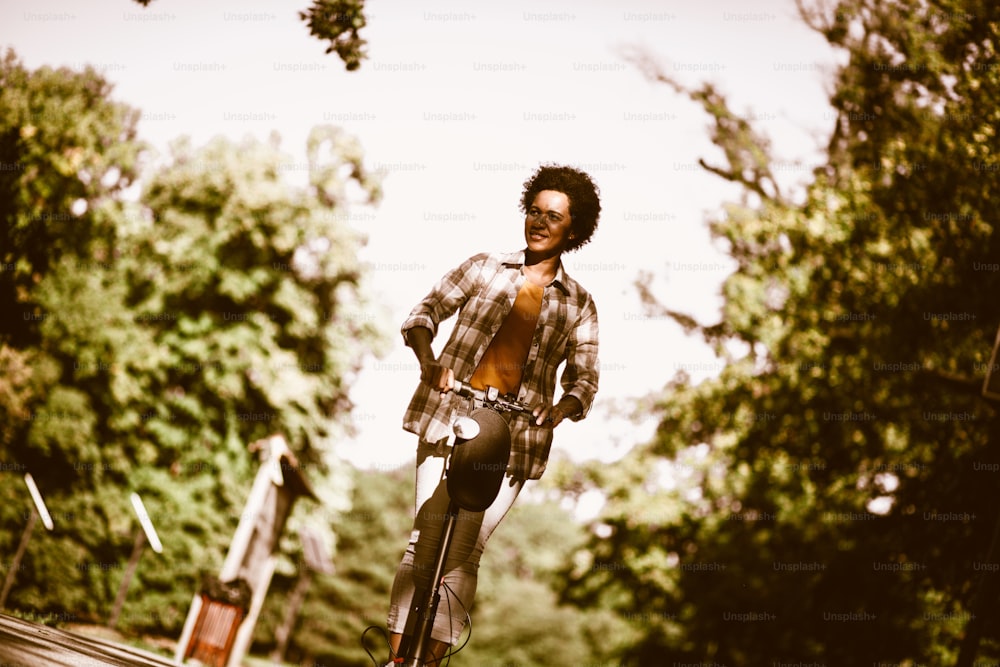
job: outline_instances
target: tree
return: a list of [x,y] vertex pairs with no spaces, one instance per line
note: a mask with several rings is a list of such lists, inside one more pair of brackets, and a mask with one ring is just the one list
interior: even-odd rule
[[16,317],[8,318],[0,342],[20,347],[38,343],[43,315],[29,297],[38,280],[64,258],[74,261],[88,259],[92,243],[113,238],[116,215],[121,214],[120,194],[134,182],[143,145],[136,138],[137,110],[109,99],[112,86],[89,66],[81,73],[43,68],[31,73],[20,64],[12,50],[7,50],[0,65],[0,103],[5,112],[0,124],[0,255],[0,309]]
[[363,270],[355,252],[364,240],[346,224],[347,192],[339,174],[348,173],[366,199],[378,199],[378,182],[365,170],[357,143],[333,127],[314,128],[307,145],[309,188],[296,192],[281,180],[297,164],[271,146],[249,140],[237,145],[220,138],[199,151],[182,141],[175,144],[172,164],[150,179],[142,197],[150,218],[126,250],[138,261],[128,263],[131,305],[169,361],[154,413],[146,426],[174,449],[188,449],[188,422],[202,424],[201,442],[218,444],[222,433],[246,443],[264,437],[279,426],[306,465],[318,464],[338,432],[334,417],[348,411],[347,382],[380,332],[381,314],[359,288]]
[[[989,547],[999,508],[991,494],[998,466],[996,409],[979,392],[1000,317],[995,305],[1000,253],[992,212],[996,207],[997,8],[976,2],[887,3],[849,0],[801,10],[804,19],[850,57],[835,75],[831,103],[837,115],[824,164],[809,175],[802,204],[785,197],[774,181],[768,143],[710,84],[686,90],[649,56],[635,59],[644,72],[701,105],[712,119],[712,138],[726,162],[706,168],[741,187],[744,195],[709,223],[713,237],[725,243],[738,268],[724,282],[721,321],[707,325],[651,302],[712,346],[727,364],[718,377],[695,385],[679,373],[654,402],[662,420],[655,439],[613,468],[591,473],[610,498],[591,546],[595,561],[615,568],[567,571],[569,599],[638,615],[643,636],[625,655],[631,665],[673,659],[738,665],[821,660],[830,664],[951,663],[972,620],[995,629],[995,610],[972,607],[984,572],[993,568]],[[987,629],[979,658],[997,660],[999,635]]]
[[[125,213],[120,194],[134,181],[143,147],[135,138],[138,111],[109,99],[111,86],[90,67],[79,73],[45,68],[29,73],[9,50],[0,64],[0,196],[0,310],[5,313],[0,329],[0,357],[4,359],[2,402],[0,409],[0,459],[9,482],[2,485],[3,542],[11,553],[29,506],[18,476],[31,470],[45,493],[62,483],[79,482],[87,488],[100,474],[94,430],[97,421],[87,402],[92,359],[60,357],[67,343],[58,337],[66,326],[86,326],[88,318],[103,318],[94,307],[112,306],[122,295],[122,285],[104,290],[102,267],[91,265],[116,237],[117,226]],[[87,531],[76,540],[67,540],[64,532],[48,541],[48,556],[25,559],[11,599],[39,609],[60,612],[70,609],[89,614],[93,597],[84,589],[70,587],[91,574],[106,580],[107,569],[89,566],[109,562],[104,535]],[[90,519],[94,497],[90,494],[77,496],[71,504],[52,503],[57,525]],[[47,598],[43,584],[47,559],[56,563],[55,580],[69,584],[62,598]],[[70,301],[54,304],[49,295],[63,287],[78,289],[86,282],[103,292],[73,293]],[[103,320],[92,329],[94,346],[109,342]],[[119,322],[122,315],[112,308],[105,314]],[[77,274],[77,283],[70,286],[72,272]]]
[[[365,169],[358,144],[333,127],[315,128],[309,136],[304,167],[279,151],[277,143],[215,141],[198,150],[179,140],[166,164],[144,178],[139,204],[128,204],[120,192],[132,179],[142,147],[129,131],[138,113],[108,98],[110,87],[94,71],[27,71],[9,54],[3,69],[4,162],[19,165],[7,178],[1,201],[4,264],[15,268],[1,274],[0,295],[18,315],[0,323],[0,356],[6,365],[0,390],[0,458],[12,472],[32,471],[53,511],[58,530],[51,538],[33,541],[11,603],[71,618],[105,620],[137,527],[127,496],[139,491],[166,546],[160,567],[139,568],[120,626],[156,631],[178,632],[202,569],[217,570],[239,516],[255,467],[247,445],[276,431],[285,434],[319,496],[335,508],[347,501],[349,475],[336,463],[333,441],[348,430],[349,386],[365,355],[378,352],[383,338],[380,311],[367,299],[363,268],[356,255],[364,239],[345,223],[348,205],[378,201],[380,184]],[[0,539],[9,547],[18,537],[27,501],[19,484],[4,484]],[[304,185],[289,184],[291,169],[305,171]]]

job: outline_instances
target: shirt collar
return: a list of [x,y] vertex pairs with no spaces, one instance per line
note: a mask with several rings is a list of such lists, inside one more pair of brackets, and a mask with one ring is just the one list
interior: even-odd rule
[[[524,265],[525,259],[525,252],[523,249],[515,252],[506,253],[501,256],[501,263],[507,267],[520,269]],[[569,295],[569,289],[567,285],[567,277],[564,271],[561,259],[557,269],[556,274],[551,284],[560,288],[565,294]]]

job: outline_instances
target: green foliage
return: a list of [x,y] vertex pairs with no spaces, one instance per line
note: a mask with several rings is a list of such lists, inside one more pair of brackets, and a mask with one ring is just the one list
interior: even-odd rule
[[[678,323],[701,335],[728,363],[718,377],[695,385],[680,373],[655,403],[662,420],[656,438],[611,469],[594,469],[589,476],[609,497],[590,546],[595,562],[608,564],[605,571],[567,569],[567,598],[581,605],[614,608],[626,619],[637,615],[643,636],[625,653],[628,664],[713,661],[731,666],[818,660],[833,664],[951,664],[963,649],[971,665],[969,636],[983,632],[980,659],[996,659],[995,611],[974,602],[992,558],[990,542],[998,511],[992,492],[998,464],[995,407],[979,395],[1000,318],[994,296],[1000,283],[1000,248],[995,230],[996,183],[997,8],[974,2],[888,3],[848,0],[826,9],[804,9],[804,18],[850,57],[837,74],[831,101],[837,115],[826,164],[812,172],[802,204],[786,199],[772,179],[767,141],[729,111],[722,96],[709,85],[690,91],[677,84],[649,59],[639,59],[645,73],[699,103],[714,120],[713,138],[727,161],[708,170],[743,186],[744,198],[709,223],[713,237],[725,243],[738,268],[724,283],[721,321],[706,326],[675,312]],[[985,589],[983,600],[995,601],[996,589]]]
[[[355,253],[363,240],[345,224],[344,195],[325,182],[330,172],[348,168],[369,196],[377,194],[377,184],[365,173],[357,145],[332,128],[316,128],[310,136],[310,187],[296,193],[281,182],[284,165],[295,164],[273,148],[249,141],[237,146],[220,139],[197,151],[181,142],[175,145],[172,165],[151,178],[142,196],[151,219],[128,250],[138,259],[129,269],[132,304],[168,361],[159,408],[168,412],[147,420],[166,439],[183,445],[188,437],[175,437],[192,420],[203,425],[197,440],[210,451],[224,439],[239,435],[242,443],[262,438],[280,428],[306,464],[318,463],[339,431],[334,418],[350,409],[344,378],[358,369],[361,356],[378,334],[379,314],[356,288],[362,273]],[[313,155],[325,146],[332,157],[326,162]]]
[[496,530],[483,556],[470,642],[455,658],[474,665],[570,666],[588,664],[611,664],[628,632],[626,625],[612,613],[599,609],[582,610],[560,602],[557,573],[587,539],[585,529],[555,501],[530,497],[530,487]]
[[94,243],[114,238],[119,196],[134,180],[143,146],[134,137],[139,111],[109,99],[110,86],[92,67],[78,73],[44,67],[32,73],[23,68],[12,51],[6,51],[0,64],[0,152],[0,283],[0,309],[7,315],[2,340],[20,348],[37,344],[46,314],[31,294],[41,277],[62,260],[87,262]]
[[323,503],[335,509],[347,501],[350,489],[344,466],[332,467],[335,440],[349,431],[349,384],[367,354],[378,353],[384,339],[381,313],[368,299],[357,251],[365,240],[345,223],[349,204],[377,202],[380,185],[364,169],[359,145],[334,127],[315,127],[307,144],[308,166],[300,185],[292,185],[294,160],[279,151],[277,143],[215,141],[197,150],[181,139],[159,169],[144,173],[139,203],[127,202],[123,190],[135,182],[145,147],[135,139],[136,110],[110,99],[110,86],[92,70],[27,70],[8,52],[0,70],[0,162],[14,168],[0,170],[0,307],[11,316],[0,321],[0,460],[3,473],[0,546],[12,554],[31,508],[20,476],[32,471],[54,516],[56,531],[34,535],[7,605],[65,619],[105,622],[138,529],[128,497],[140,492],[166,549],[161,556],[147,551],[132,584],[119,628],[177,634],[202,571],[218,571],[257,467],[246,446],[275,432],[284,433]]
[[345,68],[350,72],[360,68],[361,60],[367,57],[366,41],[359,36],[359,30],[365,27],[366,19],[363,13],[365,0],[314,0],[307,11],[299,13],[300,18],[307,23],[311,34],[318,39],[329,41],[331,45],[326,49],[326,53],[336,52],[345,64]]

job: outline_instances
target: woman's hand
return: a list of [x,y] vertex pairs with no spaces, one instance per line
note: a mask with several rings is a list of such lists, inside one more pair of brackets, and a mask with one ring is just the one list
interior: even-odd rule
[[422,383],[442,393],[446,393],[454,387],[455,378],[453,370],[440,365],[434,356],[431,346],[433,335],[429,329],[418,326],[408,331],[406,335],[406,342],[414,351],[420,365],[420,379]]
[[421,363],[421,382],[430,387],[442,393],[446,393],[452,390],[454,386],[455,379],[454,370],[443,366],[435,360],[430,360]]
[[532,411],[532,415],[535,419],[536,426],[547,426],[553,428],[557,426],[564,420],[574,416],[582,412],[582,406],[577,398],[572,396],[567,396],[560,400],[558,404],[552,406],[542,407],[537,407]]

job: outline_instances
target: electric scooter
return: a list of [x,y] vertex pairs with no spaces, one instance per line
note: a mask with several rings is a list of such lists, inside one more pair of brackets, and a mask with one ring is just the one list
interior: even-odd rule
[[518,413],[530,415],[531,408],[508,395],[501,395],[494,386],[480,391],[465,383],[456,381],[452,390],[458,395],[469,399],[474,406],[469,415],[457,418],[453,425],[455,438],[447,464],[446,481],[450,501],[445,516],[429,587],[415,591],[399,653],[403,658],[403,667],[423,667],[422,657],[430,643],[430,635],[440,599],[440,591],[446,561],[459,511],[481,512],[490,507],[499,493],[510,455],[511,439],[508,422],[503,415],[507,413]]

